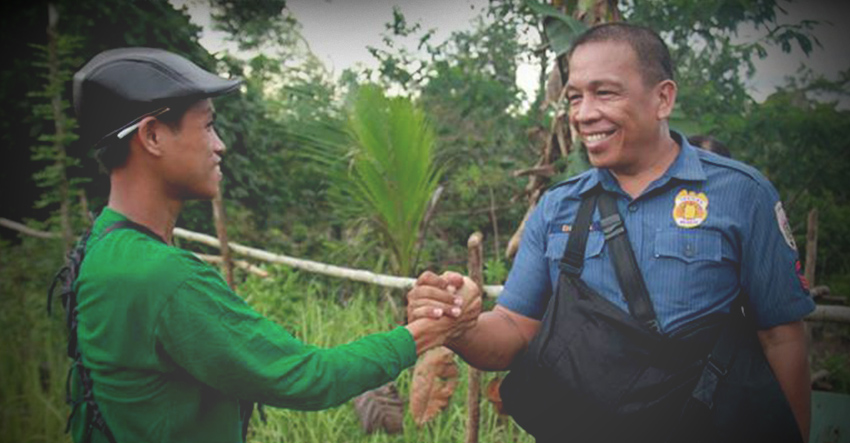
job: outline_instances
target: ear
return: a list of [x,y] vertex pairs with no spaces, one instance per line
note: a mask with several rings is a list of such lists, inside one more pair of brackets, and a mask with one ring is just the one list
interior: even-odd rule
[[164,133],[165,125],[154,117],[145,117],[140,121],[139,126],[134,137],[140,143],[142,150],[151,155],[156,157],[160,157],[164,155],[164,148],[163,144],[166,134]]
[[667,79],[656,85],[656,96],[658,99],[657,116],[656,114],[657,119],[662,120],[668,119],[672,112],[674,107],[677,95],[677,84],[672,80]]

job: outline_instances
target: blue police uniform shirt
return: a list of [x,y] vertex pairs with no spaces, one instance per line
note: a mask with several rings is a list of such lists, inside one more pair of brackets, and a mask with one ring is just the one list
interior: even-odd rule
[[[598,184],[617,195],[618,207],[662,329],[669,334],[705,315],[728,311],[741,290],[749,294],[747,311],[761,330],[803,318],[815,308],[799,270],[798,254],[777,191],[757,170],[742,163],[693,147],[678,133],[670,132],[681,148],[675,162],[637,198],[633,199],[624,192],[608,169],[593,169],[554,186],[541,199],[527,221],[519,250],[498,303],[509,310],[539,320],[556,288],[559,272],[558,264],[563,255],[582,195]],[[582,279],[602,296],[628,313],[627,303],[619,287],[611,258],[599,225],[598,209],[594,214],[586,248]]]

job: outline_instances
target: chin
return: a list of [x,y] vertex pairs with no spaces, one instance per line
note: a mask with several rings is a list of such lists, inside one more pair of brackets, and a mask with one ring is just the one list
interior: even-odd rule
[[597,168],[608,168],[611,164],[610,160],[605,158],[605,156],[596,156],[588,155],[588,159],[591,166]]

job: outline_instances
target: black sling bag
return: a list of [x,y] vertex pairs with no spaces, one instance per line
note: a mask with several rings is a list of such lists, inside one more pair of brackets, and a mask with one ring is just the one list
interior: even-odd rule
[[[737,307],[731,314],[711,314],[672,335],[662,334],[613,197],[604,193],[598,187],[583,198],[560,265],[561,272],[556,293],[551,297],[538,332],[523,355],[516,359],[500,390],[505,407],[519,425],[542,442],[654,442],[801,441],[793,415],[765,360],[754,331]],[[602,230],[631,315],[600,296],[580,279],[590,224],[598,199]]]
[[[84,259],[87,243],[92,231],[88,230],[81,238],[69,255],[67,263],[55,276],[47,294],[47,311],[49,316],[52,312],[52,301],[57,287],[61,288],[60,300],[65,311],[65,317],[68,330],[68,345],[67,352],[72,361],[66,380],[66,403],[72,407],[67,421],[65,433],[70,431],[73,418],[83,402],[87,405],[84,429],[83,443],[90,443],[94,430],[100,431],[109,443],[116,443],[116,439],[106,422],[95,400],[90,370],[84,367],[81,352],[78,346],[77,319],[78,314],[76,293],[74,286]],[[123,229],[133,229],[150,237],[159,242],[166,243],[161,237],[143,225],[127,220],[121,220],[107,227],[101,235],[101,239],[114,230]],[[247,438],[248,426],[255,404],[250,401],[240,400],[239,404],[243,441]],[[75,373],[79,375],[82,391],[77,399],[72,392],[72,379]],[[257,404],[261,419],[265,423],[265,416],[262,405]]]
[[[78,319],[77,297],[74,286],[84,259],[88,240],[91,234],[89,229],[81,238],[69,255],[67,263],[55,276],[47,294],[47,311],[49,316],[52,312],[52,302],[57,286],[60,287],[60,300],[65,311],[66,325],[68,329],[68,341],[67,354],[72,360],[72,364],[68,372],[66,383],[66,403],[71,406],[71,412],[67,421],[65,432],[70,432],[73,417],[78,411],[82,402],[86,404],[86,416],[84,422],[84,428],[83,443],[90,443],[95,429],[101,432],[109,443],[115,443],[116,439],[106,422],[94,398],[93,382],[89,370],[83,364],[81,351],[78,345],[78,337],[77,333]],[[156,240],[164,243],[163,239],[145,227],[129,220],[122,220],[107,227],[101,235],[101,238],[113,231],[119,229],[134,229]],[[82,391],[75,400],[72,390],[72,380],[75,373],[79,376]]]

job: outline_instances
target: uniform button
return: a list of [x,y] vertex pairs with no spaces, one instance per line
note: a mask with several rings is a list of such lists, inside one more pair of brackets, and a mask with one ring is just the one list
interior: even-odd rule
[[633,213],[637,211],[638,209],[638,208],[637,204],[632,204],[628,205],[628,210]]
[[689,258],[693,257],[695,253],[695,249],[693,245],[691,244],[686,244],[684,252],[684,255]]

